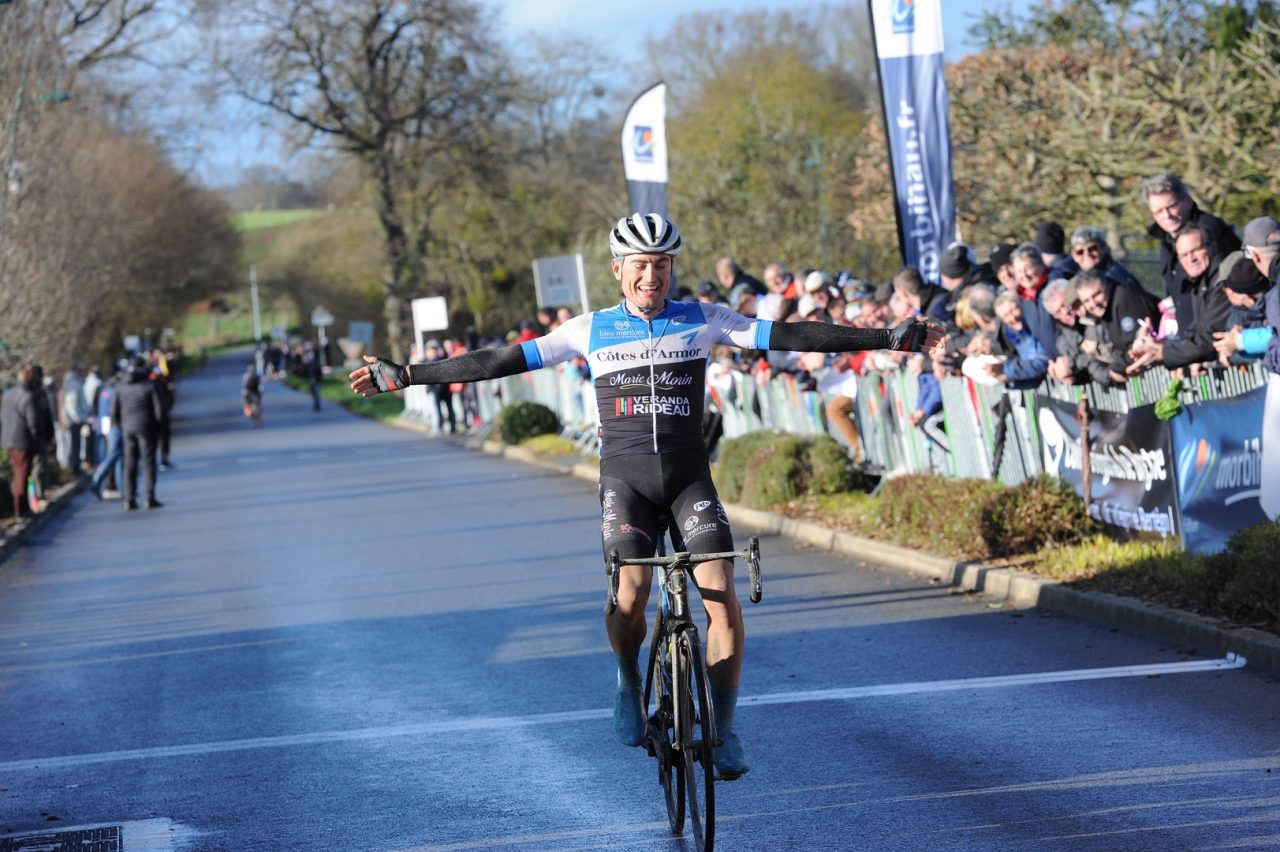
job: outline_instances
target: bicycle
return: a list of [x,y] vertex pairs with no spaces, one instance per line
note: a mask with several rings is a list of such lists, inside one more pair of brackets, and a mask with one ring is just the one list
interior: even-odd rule
[[648,718],[646,752],[656,759],[672,834],[681,835],[687,815],[692,826],[696,850],[711,852],[714,840],[714,790],[713,749],[720,744],[715,728],[715,716],[699,632],[690,615],[689,596],[693,566],[707,561],[740,558],[748,564],[751,603],[758,603],[762,597],[758,537],[752,536],[745,550],[702,554],[681,551],[667,557],[661,532],[658,557],[622,559],[614,548],[609,553],[605,568],[609,583],[605,614],[616,610],[619,572],[623,565],[651,566],[658,569],[660,600],[651,637],[650,654],[644,690],[644,708],[654,708]]

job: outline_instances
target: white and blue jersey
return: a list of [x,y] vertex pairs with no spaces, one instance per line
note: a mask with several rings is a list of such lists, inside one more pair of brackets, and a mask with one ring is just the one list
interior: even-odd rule
[[667,301],[663,310],[647,321],[627,310],[625,304],[575,317],[546,336],[520,344],[530,370],[582,357],[587,360],[595,389],[602,428],[602,457],[640,453],[658,453],[703,448],[702,425],[706,364],[713,347],[721,344],[748,349],[767,349],[773,322],[746,317],[720,305]]

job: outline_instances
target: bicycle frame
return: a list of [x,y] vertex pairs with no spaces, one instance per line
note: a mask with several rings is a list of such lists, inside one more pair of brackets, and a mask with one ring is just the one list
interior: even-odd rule
[[[689,592],[696,564],[741,557],[748,565],[751,602],[756,603],[762,598],[758,538],[751,537],[746,550],[701,554],[681,551],[671,555],[623,560],[613,549],[606,562],[609,590],[605,608],[607,616],[616,610],[620,570],[623,565],[656,567],[660,598],[651,639],[649,662],[645,677],[644,708],[653,706],[646,745],[649,754],[657,760],[673,835],[682,833],[687,802],[697,850],[711,851],[714,839],[714,773],[712,769],[712,750],[721,744],[716,731],[709,682],[698,631],[690,613]],[[663,682],[655,688],[655,679]]]

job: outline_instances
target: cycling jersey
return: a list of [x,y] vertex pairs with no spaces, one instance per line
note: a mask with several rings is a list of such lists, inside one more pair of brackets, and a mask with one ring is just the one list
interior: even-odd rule
[[623,304],[572,318],[546,336],[520,344],[529,370],[583,357],[587,360],[595,390],[602,429],[601,455],[605,458],[627,454],[704,449],[702,430],[706,363],[713,346],[724,344],[741,348],[768,349],[773,321],[748,318],[720,305],[668,300],[664,308],[649,320],[631,313]]

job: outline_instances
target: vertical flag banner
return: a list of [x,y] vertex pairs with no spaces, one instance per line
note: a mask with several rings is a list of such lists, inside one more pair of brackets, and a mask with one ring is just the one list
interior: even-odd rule
[[658,83],[639,95],[631,105],[624,122],[621,139],[625,175],[632,212],[668,214],[667,184],[668,178],[667,147],[665,125],[665,83]]
[[899,240],[905,264],[919,269],[926,281],[938,281],[940,256],[955,235],[955,207],[952,182],[947,93],[945,85],[940,0],[869,0],[895,191]]

